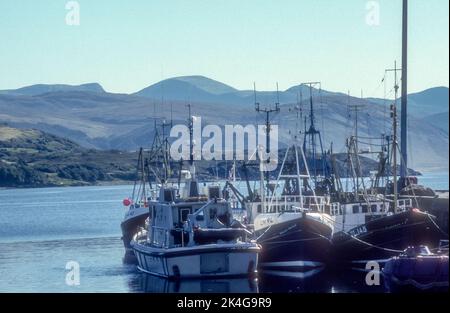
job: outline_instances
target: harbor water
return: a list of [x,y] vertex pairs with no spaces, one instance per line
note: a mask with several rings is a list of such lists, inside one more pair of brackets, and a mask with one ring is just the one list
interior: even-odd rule
[[[325,271],[319,272],[296,273],[293,277],[280,277],[260,275],[257,279],[251,280],[246,279],[196,280],[173,282],[140,273],[134,265],[123,264],[122,259],[124,251],[121,239],[120,223],[125,212],[121,200],[131,194],[132,186],[122,186],[69,187],[61,188],[7,189],[0,190],[0,292],[213,292],[217,293],[232,292],[363,292],[384,292],[383,285],[368,286],[365,282],[366,273],[361,272],[345,271],[338,274]],[[421,183],[436,189],[448,189],[448,173],[443,174],[425,174],[421,179]],[[67,278],[73,269],[65,266],[76,262],[79,266],[79,284],[68,283]]]

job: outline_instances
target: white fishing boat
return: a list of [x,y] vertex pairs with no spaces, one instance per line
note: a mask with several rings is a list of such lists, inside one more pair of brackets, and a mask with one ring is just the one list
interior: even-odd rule
[[161,188],[158,202],[150,208],[150,224],[147,230],[136,235],[131,244],[138,261],[138,266],[141,271],[154,275],[171,278],[191,278],[252,275],[256,271],[260,246],[246,238],[251,233],[238,222],[232,219],[232,211],[227,202],[219,198],[211,198],[200,196],[195,192],[198,188],[197,182],[193,181],[188,185],[189,193],[187,198],[177,198],[177,191],[174,187]]
[[[159,276],[171,278],[194,278],[253,275],[257,269],[260,247],[256,242],[249,239],[251,233],[239,222],[233,219],[232,209],[227,201],[223,199],[220,189],[216,186],[210,186],[205,193],[201,194],[198,183],[195,177],[192,131],[190,141],[190,179],[185,183],[184,192],[180,193],[177,188],[166,185],[160,187],[158,201],[149,206],[149,224],[146,230],[138,233],[130,243],[137,258],[139,269],[144,272]],[[193,118],[190,114],[189,126],[192,130]],[[182,170],[180,165],[180,174]]]

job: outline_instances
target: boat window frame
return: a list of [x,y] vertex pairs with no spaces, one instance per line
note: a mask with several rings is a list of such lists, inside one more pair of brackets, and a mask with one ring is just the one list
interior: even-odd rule
[[372,204],[370,207],[370,209],[371,213],[375,213],[380,211],[379,206],[378,204]]
[[[178,214],[178,219],[180,224],[181,224],[187,221],[188,219],[189,214],[192,214],[192,207],[182,206],[184,207],[179,207]],[[183,220],[182,216],[184,211],[188,211],[188,213],[185,220]]]
[[367,213],[369,212],[369,208],[367,204],[363,204],[362,206],[361,204],[361,213]]

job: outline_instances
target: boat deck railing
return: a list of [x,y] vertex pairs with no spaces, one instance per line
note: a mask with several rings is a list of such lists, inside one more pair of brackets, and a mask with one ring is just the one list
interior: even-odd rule
[[[390,212],[391,201],[385,199],[372,202],[366,202],[362,201],[359,203],[343,204],[336,202],[330,204],[330,210],[329,214],[333,216],[346,214],[359,213],[384,214],[386,214]],[[397,212],[404,212],[412,208],[412,199],[401,199],[397,201]],[[350,204],[353,207],[348,208]],[[351,212],[348,211],[351,208]],[[343,210],[348,210],[346,212]],[[355,210],[352,208],[355,207]]]
[[[296,212],[306,211],[304,210],[319,212],[324,212],[326,206],[328,202],[325,197],[317,196],[310,196],[288,195],[280,195],[282,196],[270,197],[265,198],[264,212],[269,213],[279,213],[287,211]],[[261,202],[257,204],[261,206]]]

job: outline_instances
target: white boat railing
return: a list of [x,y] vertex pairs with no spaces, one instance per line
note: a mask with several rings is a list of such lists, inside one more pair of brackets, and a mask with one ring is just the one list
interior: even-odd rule
[[[372,202],[366,202],[362,201],[357,203],[343,204],[336,202],[330,204],[330,215],[333,216],[356,213],[354,212],[348,212],[353,206],[358,206],[358,213],[379,214],[386,214],[390,212],[390,206],[393,201],[386,199],[376,201]],[[397,212],[404,212],[412,208],[412,199],[401,199],[397,201]],[[376,210],[371,208],[376,205]],[[364,211],[363,207],[366,207],[366,210]],[[345,209],[347,212],[344,212]]]
[[[324,212],[327,201],[326,197],[316,196],[310,196],[288,195],[281,195],[283,196],[269,197],[265,197],[265,208],[261,211],[268,213],[280,213],[286,211],[297,211],[308,210],[320,212]],[[258,206],[262,204],[262,202],[258,202]]]

